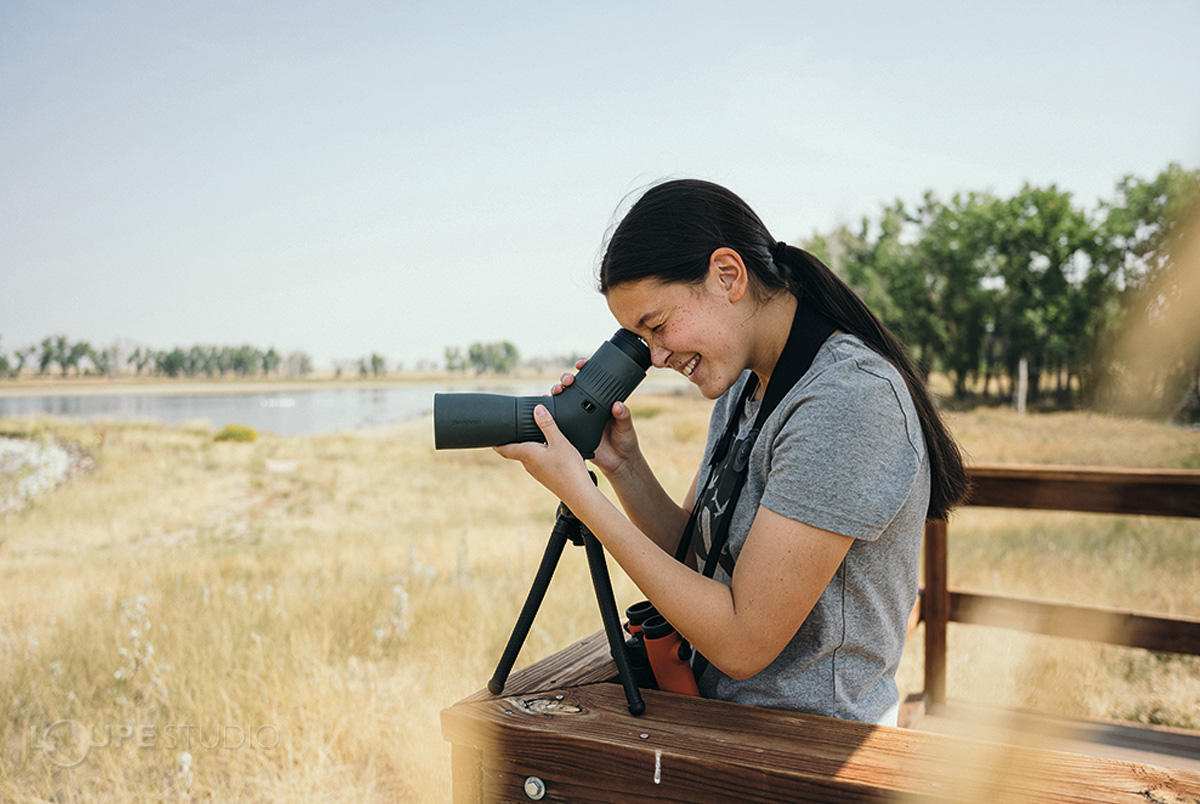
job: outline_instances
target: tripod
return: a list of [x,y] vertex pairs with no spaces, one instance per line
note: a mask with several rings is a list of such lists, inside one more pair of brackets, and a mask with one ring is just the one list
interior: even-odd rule
[[511,634],[503,654],[487,687],[494,696],[502,692],[509,674],[530,630],[567,541],[585,548],[593,585],[612,656],[615,661],[631,714],[636,716],[644,713],[645,706],[635,679],[623,636],[602,546],[593,534],[574,515],[565,504],[560,502],[555,523],[531,588]]

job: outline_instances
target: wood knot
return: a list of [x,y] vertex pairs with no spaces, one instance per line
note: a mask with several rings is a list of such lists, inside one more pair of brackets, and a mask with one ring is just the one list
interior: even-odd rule
[[516,709],[528,714],[551,716],[576,715],[584,712],[583,708],[576,704],[566,702],[562,697],[547,697],[512,699],[511,702]]
[[1159,789],[1144,791],[1141,795],[1148,801],[1157,804],[1200,804],[1200,799],[1182,795],[1168,790]]

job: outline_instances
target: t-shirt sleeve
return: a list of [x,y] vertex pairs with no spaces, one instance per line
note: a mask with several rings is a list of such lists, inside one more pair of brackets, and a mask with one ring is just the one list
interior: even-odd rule
[[889,376],[850,360],[794,392],[775,413],[786,417],[773,439],[771,460],[761,504],[781,515],[826,530],[869,541],[878,537],[900,510],[918,478],[924,446],[918,422],[907,417],[899,395],[907,396],[907,389],[897,375]]

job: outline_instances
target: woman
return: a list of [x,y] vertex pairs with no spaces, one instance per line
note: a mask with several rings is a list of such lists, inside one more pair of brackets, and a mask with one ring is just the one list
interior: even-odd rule
[[622,514],[593,484],[583,461],[541,405],[534,412],[547,441],[496,447],[501,456],[517,460],[586,524],[657,609],[704,657],[694,665],[703,696],[894,726],[899,705],[895,676],[917,590],[920,541],[925,518],[943,518],[967,490],[961,456],[900,344],[847,286],[816,258],[799,249],[775,242],[757,215],[734,193],[708,182],[683,179],[654,186],[637,201],[610,237],[600,269],[600,288],[618,322],[647,341],[653,365],[679,371],[715,402],[704,460],[682,505],[670,499],[641,453],[628,407],[618,402],[593,462],[607,476],[626,513]]

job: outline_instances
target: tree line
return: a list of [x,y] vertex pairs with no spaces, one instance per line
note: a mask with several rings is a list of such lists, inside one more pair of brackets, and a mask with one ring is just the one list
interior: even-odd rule
[[45,376],[55,369],[63,378],[72,373],[76,375],[112,376],[131,372],[137,376],[151,376],[200,378],[247,377],[281,375],[300,377],[313,372],[313,361],[307,353],[298,350],[283,356],[272,347],[264,351],[251,345],[227,346],[197,345],[186,349],[158,350],[139,346],[126,354],[117,346],[97,349],[86,341],[71,341],[65,334],[44,338],[41,343],[16,350],[10,355],[0,349],[0,376],[16,377],[26,370]]
[[465,354],[457,347],[447,347],[444,354],[447,371],[464,372],[471,367],[478,375],[487,372],[502,374],[509,374],[519,365],[520,359],[517,347],[509,341],[487,343],[475,342],[469,346]]
[[1168,413],[1182,405],[1200,405],[1200,333],[1193,333],[1147,365],[1133,366],[1145,356],[1121,357],[1114,351],[1123,333],[1134,327],[1158,324],[1163,335],[1198,310],[1179,288],[1183,271],[1175,257],[1187,223],[1200,213],[1200,172],[1173,163],[1149,181],[1129,174],[1118,183],[1114,196],[1088,211],[1057,187],[1027,184],[1009,198],[985,192],[959,193],[944,201],[929,191],[914,205],[899,200],[884,206],[877,218],[864,217],[859,225],[812,236],[805,244],[848,282],[908,346],[923,372],[945,371],[957,399],[1014,399],[1024,375],[1030,404],[1114,406],[1121,385],[1137,382],[1140,413]]

